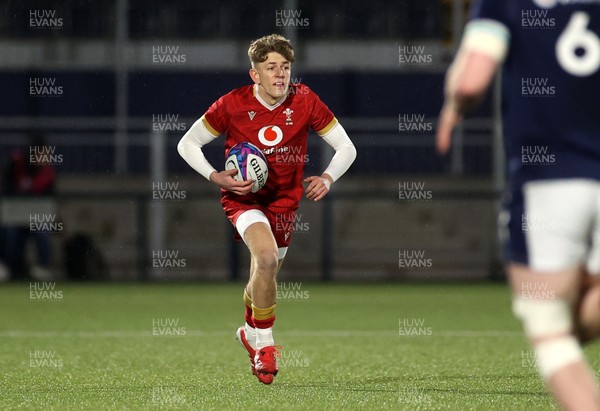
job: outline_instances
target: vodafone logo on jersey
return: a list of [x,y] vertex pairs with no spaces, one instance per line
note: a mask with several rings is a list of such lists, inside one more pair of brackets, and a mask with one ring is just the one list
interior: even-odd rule
[[265,145],[271,147],[276,145],[280,143],[283,139],[283,133],[281,129],[275,125],[270,126],[266,126],[260,129],[258,136],[260,142]]

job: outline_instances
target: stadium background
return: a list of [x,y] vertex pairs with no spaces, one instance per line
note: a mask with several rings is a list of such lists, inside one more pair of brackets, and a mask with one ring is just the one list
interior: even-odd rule
[[[434,153],[434,133],[442,99],[444,74],[458,45],[470,2],[466,0],[344,1],[49,0],[0,0],[0,169],[2,176],[0,206],[0,278],[6,281],[7,234],[18,225],[31,235],[26,250],[30,276],[0,285],[0,409],[126,409],[469,410],[556,410],[536,370],[536,359],[510,309],[510,293],[503,279],[496,222],[503,182],[499,79],[481,108],[457,130],[451,154],[442,159]],[[249,372],[247,355],[233,337],[244,313],[240,294],[249,266],[244,245],[232,242],[232,229],[221,210],[218,190],[198,175],[177,155],[176,146],[182,135],[216,98],[249,81],[246,51],[251,40],[274,31],[293,39],[298,58],[291,77],[313,88],[339,118],[358,149],[358,159],[323,202],[302,201],[292,245],[278,279],[276,342],[281,345],[280,371],[274,385],[260,385]],[[58,172],[53,196],[6,196],[5,173],[16,149],[45,157]],[[51,260],[49,270],[40,269],[32,218],[50,221]],[[321,173],[333,152],[314,133],[309,138],[307,173]],[[223,164],[223,137],[204,148],[213,165]],[[585,349],[593,369],[600,368],[597,346]],[[102,282],[62,281],[83,278]]]
[[[318,280],[487,279],[500,277],[496,216],[503,169],[499,140],[496,92],[492,92],[483,106],[458,132],[457,143],[449,157],[439,158],[434,151],[435,122],[441,106],[443,77],[459,40],[470,1],[439,0],[354,2],[350,1],[136,1],[1,1],[0,30],[0,82],[4,97],[0,101],[0,168],[6,169],[13,149],[27,145],[30,138],[42,136],[54,155],[57,175],[55,198],[44,201],[47,216],[63,223],[51,236],[52,256],[50,271],[42,280],[65,280],[66,242],[77,234],[85,234],[107,265],[94,276],[112,280],[219,280],[247,278],[247,252],[231,240],[232,229],[222,213],[217,190],[196,173],[177,155],[176,144],[189,126],[221,95],[249,82],[246,52],[250,40],[271,32],[283,33],[294,41],[298,58],[291,79],[310,85],[342,122],[359,151],[357,161],[326,199],[318,204],[302,201],[292,246],[280,278],[288,280]],[[333,152],[312,133],[306,173],[320,173]],[[223,161],[223,138],[206,147],[207,158],[218,167]],[[38,199],[16,202],[24,220],[41,209]],[[14,218],[15,198],[3,198],[3,220]],[[36,93],[30,86],[46,81],[53,86]],[[29,261],[35,265],[35,246],[28,244]]]

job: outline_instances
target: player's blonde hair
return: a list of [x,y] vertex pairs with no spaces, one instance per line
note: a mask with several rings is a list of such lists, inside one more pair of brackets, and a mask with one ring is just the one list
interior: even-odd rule
[[248,50],[248,56],[253,67],[255,64],[263,62],[267,59],[267,55],[271,52],[276,52],[283,56],[287,60],[291,63],[295,62],[294,50],[290,40],[278,34],[271,34],[252,41]]

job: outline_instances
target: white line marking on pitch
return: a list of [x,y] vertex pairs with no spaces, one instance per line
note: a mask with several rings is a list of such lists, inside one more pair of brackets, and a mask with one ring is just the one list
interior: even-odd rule
[[[152,331],[130,331],[118,330],[96,331],[40,331],[10,330],[8,331],[0,331],[0,338],[47,338],[58,337],[95,338],[131,338],[154,337]],[[398,337],[398,331],[336,330],[307,330],[305,331],[278,331],[276,335],[294,337],[326,337],[330,338],[355,337]],[[431,337],[485,338],[490,338],[521,337],[524,333],[517,331],[487,330],[486,331],[464,330],[449,330],[437,331],[433,330]],[[196,337],[218,337],[234,335],[234,332],[221,330],[214,331],[188,330],[185,335],[179,336],[175,338]],[[404,336],[401,338],[410,338],[410,336]]]

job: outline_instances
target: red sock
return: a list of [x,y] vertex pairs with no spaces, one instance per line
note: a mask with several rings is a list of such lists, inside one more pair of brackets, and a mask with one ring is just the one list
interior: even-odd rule
[[273,316],[269,318],[262,320],[258,320],[253,317],[252,318],[253,323],[255,327],[255,328],[259,328],[264,329],[273,327],[276,317],[277,316]]
[[252,317],[252,301],[250,297],[248,295],[244,289],[243,299],[245,306],[245,322],[249,325],[253,327],[254,327],[254,323]]
[[245,308],[245,322],[250,325],[254,327],[255,327],[254,322],[252,315],[252,308],[247,306]]

